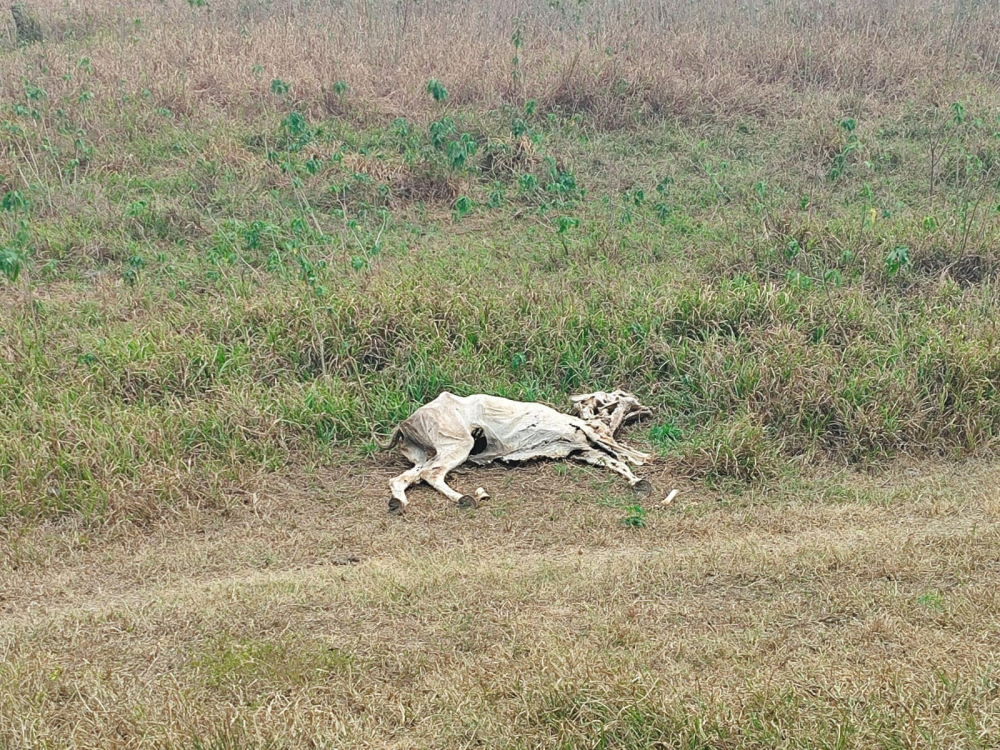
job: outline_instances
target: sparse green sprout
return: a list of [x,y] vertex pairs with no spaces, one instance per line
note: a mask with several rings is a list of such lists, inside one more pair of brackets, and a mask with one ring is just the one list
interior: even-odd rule
[[447,100],[449,93],[442,83],[436,79],[432,78],[427,82],[426,90],[432,97],[435,101],[440,102]]
[[445,117],[440,120],[431,122],[429,126],[429,131],[432,144],[439,149],[446,142],[448,137],[456,131],[456,126],[454,120],[449,117]]
[[278,96],[284,96],[288,94],[290,90],[289,84],[282,80],[277,78],[271,80],[270,89],[272,93]]
[[943,598],[939,592],[927,592],[919,596],[917,600],[920,605],[929,610],[936,612],[943,612],[945,608]]
[[886,256],[885,265],[887,273],[891,276],[895,276],[901,269],[910,263],[910,254],[908,246],[898,245]]
[[625,198],[626,202],[630,202],[637,207],[641,206],[645,200],[645,194],[642,188],[637,187],[631,190],[625,192]]
[[468,133],[462,133],[458,139],[448,144],[448,156],[452,167],[456,169],[465,166],[468,160],[477,153],[478,144],[474,138]]
[[567,171],[551,166],[549,174],[550,178],[545,187],[546,191],[555,195],[559,202],[564,202],[577,194],[578,188],[573,174]]
[[13,211],[28,209],[29,202],[19,190],[12,190],[6,192],[0,200],[0,208],[6,211]]
[[188,5],[192,8],[198,9],[208,7],[208,0],[187,0]]
[[458,197],[454,205],[454,219],[459,220],[472,210],[473,204],[472,200],[468,197],[463,195]]
[[[922,225],[925,231],[933,231],[938,227],[938,223],[935,217],[931,216],[925,216],[922,221]],[[1000,206],[996,209],[1000,212]]]
[[30,82],[25,82],[24,86],[25,90],[25,95],[28,100],[35,101],[40,101],[45,100],[48,96],[47,92],[43,89],[35,84]]
[[505,203],[505,189],[503,183],[495,180],[492,185],[486,205],[491,208],[497,208],[501,206]]
[[333,85],[333,90],[335,94],[342,97],[346,94],[349,88],[346,82],[342,80],[337,80]]
[[792,287],[802,289],[810,289],[812,286],[812,279],[798,270],[794,269],[790,269],[786,272],[785,279],[787,284]]
[[4,247],[0,249],[0,272],[8,281],[12,283],[17,281],[24,261],[24,256],[23,251],[18,248],[12,247]]
[[557,222],[557,231],[560,235],[564,234],[571,229],[579,226],[579,219],[574,217],[564,216],[559,216]]
[[964,104],[961,102],[955,101],[951,106],[953,122],[957,125],[963,123],[966,117],[966,110]]
[[681,440],[682,436],[680,429],[671,422],[663,422],[665,423],[654,425],[650,430],[650,440],[661,452],[665,452]]
[[412,126],[404,117],[399,117],[394,119],[391,125],[391,131],[398,139],[405,139],[409,137],[412,131]]
[[842,285],[842,274],[840,270],[836,269],[829,269],[825,271],[823,279],[825,284],[829,286],[838,287]]
[[631,528],[644,528],[647,524],[646,520],[647,512],[641,505],[635,504],[627,507],[625,516],[620,521],[621,525]]
[[122,277],[124,282],[130,286],[134,286],[137,282],[139,277],[139,273],[145,266],[145,261],[141,256],[133,255],[128,259],[128,266],[123,272]]
[[293,112],[284,118],[281,124],[282,128],[287,131],[290,135],[296,136],[300,135],[306,131],[308,127],[306,119],[299,112]]

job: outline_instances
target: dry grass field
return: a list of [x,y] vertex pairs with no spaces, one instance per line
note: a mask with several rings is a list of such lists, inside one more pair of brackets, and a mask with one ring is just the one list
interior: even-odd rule
[[[1000,459],[1000,256],[1000,9],[976,0],[629,0],[401,0],[28,0],[0,24],[0,750],[39,748],[1000,748]],[[612,475],[562,462],[455,472],[456,489],[488,488],[491,500],[464,511],[422,486],[401,518],[387,514],[387,481],[405,465],[372,441],[442,390],[544,401],[565,410],[573,393],[621,386],[656,412],[624,438],[655,455],[652,498],[638,502]]]
[[785,489],[725,497],[689,487],[668,511],[649,510],[645,529],[619,525],[625,493],[590,470],[560,472],[550,465],[457,473],[459,485],[484,479],[496,489],[491,507],[468,513],[421,489],[404,519],[390,518],[372,496],[391,472],[368,466],[349,478],[339,469],[267,487],[229,515],[197,514],[148,531],[45,524],[24,533],[9,532],[0,586],[1,724],[5,747],[350,747],[865,748],[996,747],[1000,740],[1000,673],[997,660],[1000,509],[995,490],[1000,473],[993,465],[931,466],[873,480],[857,476],[799,482]]

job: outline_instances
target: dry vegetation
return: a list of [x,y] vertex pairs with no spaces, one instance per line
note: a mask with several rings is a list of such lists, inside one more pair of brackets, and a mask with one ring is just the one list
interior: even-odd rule
[[877,481],[849,475],[733,498],[688,488],[672,511],[649,511],[645,529],[618,524],[627,497],[604,477],[580,468],[567,474],[550,465],[459,473],[458,483],[486,481],[496,492],[490,508],[471,515],[420,489],[406,518],[390,518],[371,494],[392,472],[377,468],[346,479],[342,471],[324,471],[309,480],[267,486],[232,516],[196,515],[143,534],[128,526],[98,534],[81,525],[44,525],[11,535],[0,585],[0,732],[4,747],[260,747],[992,748],[1000,741],[1000,674],[997,662],[998,474],[992,465],[933,466]]
[[[1000,424],[1000,345],[996,332],[1000,228],[1000,15],[995,4],[966,1],[554,2],[34,1],[0,37],[0,747],[995,747],[999,744],[996,453]],[[418,491],[408,518],[385,517],[386,481],[397,466],[369,441],[444,388],[566,404],[570,392],[620,386],[637,393],[658,415],[627,438],[658,452],[657,488],[683,485],[682,501],[669,511],[637,506],[603,475],[557,464],[456,479],[493,490],[491,505],[466,515]]]

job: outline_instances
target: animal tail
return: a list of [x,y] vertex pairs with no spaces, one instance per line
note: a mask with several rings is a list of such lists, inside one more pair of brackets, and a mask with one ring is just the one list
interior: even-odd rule
[[374,431],[372,434],[372,439],[378,447],[380,449],[384,451],[392,448],[402,437],[402,433],[398,425],[393,431],[386,443],[380,442]]

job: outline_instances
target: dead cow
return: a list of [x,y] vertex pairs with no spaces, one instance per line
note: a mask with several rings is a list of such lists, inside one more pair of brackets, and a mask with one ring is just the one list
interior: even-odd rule
[[407,504],[405,489],[422,480],[463,507],[472,507],[488,494],[480,488],[475,498],[455,491],[446,482],[447,473],[468,461],[477,465],[485,465],[494,461],[513,462],[539,458],[573,458],[586,463],[607,468],[626,478],[636,493],[647,494],[652,490],[649,482],[634,475],[626,462],[639,466],[649,461],[649,455],[618,443],[614,438],[618,430],[626,422],[652,414],[633,396],[623,391],[588,393],[571,399],[579,416],[564,414],[542,404],[519,402],[488,395],[461,397],[445,392],[417,410],[394,430],[387,444],[379,446],[387,450],[399,443],[402,454],[415,466],[391,480],[390,511],[400,513]]

